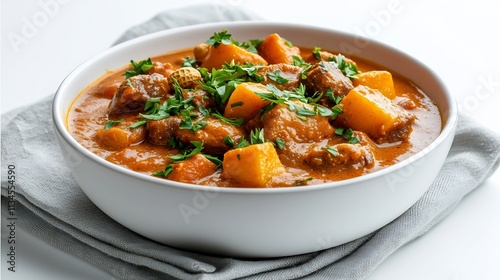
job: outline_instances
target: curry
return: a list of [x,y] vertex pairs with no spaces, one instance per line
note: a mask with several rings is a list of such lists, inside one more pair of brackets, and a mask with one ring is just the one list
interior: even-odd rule
[[180,182],[225,187],[247,187],[256,188],[302,186],[342,180],[364,175],[394,164],[415,154],[430,144],[440,134],[442,123],[438,108],[419,87],[406,78],[371,62],[357,57],[350,57],[317,47],[299,47],[277,34],[241,43],[223,30],[193,48],[168,53],[139,61],[130,60],[130,65],[108,72],[78,95],[68,113],[67,125],[70,133],[82,146],[110,162],[138,172]]

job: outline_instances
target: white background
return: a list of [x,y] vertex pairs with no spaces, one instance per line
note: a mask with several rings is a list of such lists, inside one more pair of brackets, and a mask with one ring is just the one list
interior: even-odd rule
[[[211,2],[226,5],[233,5],[253,12],[268,20],[305,23],[329,27],[354,33],[384,42],[409,53],[435,70],[455,96],[462,111],[478,120],[488,128],[500,133],[500,67],[500,46],[498,42],[500,25],[500,5],[495,0],[457,1],[413,1],[397,0],[319,1],[220,0]],[[173,1],[151,0],[140,1],[96,0],[88,1],[64,0],[1,0],[1,112],[34,102],[52,94],[67,74],[85,60],[107,48],[128,28],[144,21],[165,10],[201,2],[194,0]],[[460,280],[467,279],[500,279],[500,216],[500,171],[497,171],[486,183],[466,197],[450,215],[426,234],[401,248],[383,262],[367,279],[371,280],[400,279]],[[2,262],[2,279],[114,279],[110,275],[73,256],[53,247],[18,228],[18,271],[10,274]]]

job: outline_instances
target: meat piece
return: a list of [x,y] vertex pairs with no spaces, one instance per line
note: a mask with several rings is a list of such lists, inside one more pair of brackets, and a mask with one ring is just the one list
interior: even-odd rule
[[175,70],[174,66],[170,63],[165,63],[157,61],[154,61],[153,63],[153,67],[149,69],[146,73],[147,74],[151,74],[155,73],[163,75],[164,77],[169,78],[170,74]]
[[297,66],[292,65],[283,63],[273,64],[260,68],[257,73],[258,74],[264,77],[265,80],[261,83],[265,85],[270,84],[274,84],[278,89],[282,90],[286,90],[293,91],[300,85],[302,68]]
[[215,106],[215,103],[213,99],[210,94],[206,91],[202,89],[198,88],[194,88],[194,89],[185,90],[182,92],[184,99],[188,99],[192,97],[193,97],[193,101],[192,102],[195,106],[199,106],[205,108],[211,108]]
[[308,63],[313,64],[317,63],[321,61],[327,61],[333,56],[335,56],[331,53],[326,51],[319,51],[319,60],[312,52],[304,56],[304,61]]
[[[262,117],[262,123],[264,130],[265,138],[274,141],[279,138],[286,142],[291,141],[298,143],[303,143],[318,142],[331,135],[335,131],[329,122],[329,118],[317,115],[312,116],[308,116],[303,119],[299,118],[296,111],[291,111],[287,105],[281,104],[275,106]],[[294,104],[299,107],[308,110],[314,110],[314,107],[308,104],[296,101]]]
[[326,169],[330,170],[333,166],[337,171],[349,169],[358,169],[366,167],[370,167],[374,165],[374,158],[372,153],[368,146],[364,146],[357,144],[340,143],[332,146],[311,145],[304,155],[304,162],[309,165],[313,169]]
[[229,136],[233,141],[234,143],[238,143],[243,136],[244,138],[244,130],[239,127],[233,126],[213,117],[210,117],[206,119],[200,119],[192,122],[202,121],[206,123],[206,126],[193,133],[191,130],[179,128],[176,133],[179,140],[187,145],[192,141],[196,141],[203,142],[203,153],[221,155],[228,151],[230,147],[224,143],[224,138]]
[[147,100],[158,97],[161,98],[165,98],[169,92],[169,88],[168,79],[162,75],[155,73],[148,75],[140,75],[131,77],[122,83],[114,95],[108,107],[108,116],[113,119],[125,116],[139,113],[144,111],[144,106]]
[[147,133],[148,140],[152,143],[156,145],[168,145],[171,138],[175,138],[177,129],[181,126],[181,117],[177,116],[173,116],[164,119],[158,120],[154,120],[148,121],[146,125]]
[[310,93],[319,92],[324,94],[319,103],[326,106],[330,106],[334,105],[325,94],[328,90],[328,88],[332,90],[335,96],[345,96],[353,87],[351,80],[347,77],[336,67],[332,64],[327,62],[319,62],[314,65],[310,70],[307,75],[307,79],[305,83],[306,87]]

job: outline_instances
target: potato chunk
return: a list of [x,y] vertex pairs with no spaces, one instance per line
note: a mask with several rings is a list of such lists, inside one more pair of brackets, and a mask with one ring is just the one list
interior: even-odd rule
[[285,171],[281,163],[274,147],[270,142],[267,142],[262,144],[256,144],[248,146],[244,148],[240,148],[228,151],[224,155],[222,167],[224,177],[238,184],[239,187],[256,187],[263,188],[267,187],[272,178]]
[[266,37],[259,46],[258,49],[259,54],[270,64],[284,63],[289,64],[293,64],[293,56],[297,56],[300,57],[300,50],[298,47],[292,46],[284,39],[277,34],[278,33],[273,33]]
[[208,53],[202,62],[201,66],[210,70],[214,69],[220,69],[226,63],[230,63],[231,61],[242,64],[246,62],[249,62],[255,65],[262,65],[266,66],[268,65],[267,61],[263,59],[260,55],[251,52],[243,48],[237,46],[233,44],[223,45],[225,44],[221,44],[216,47],[210,46],[208,50]]
[[231,95],[224,111],[224,116],[228,118],[242,118],[246,121],[256,116],[261,109],[270,103],[269,101],[265,101],[259,96],[255,93],[266,93],[270,92],[264,85],[257,83],[246,82],[248,83],[242,83],[237,86]]
[[364,132],[377,143],[404,141],[407,140],[412,130],[412,125],[415,119],[414,115],[409,113],[394,103],[377,90],[361,85],[359,85],[351,90],[343,99],[341,103],[344,111],[337,119],[341,124],[353,129]]
[[369,72],[364,72],[357,75],[357,79],[354,79],[353,82],[354,86],[360,85],[364,85],[369,87],[375,89],[379,90],[383,95],[392,100],[397,96],[395,91],[394,84],[391,73],[387,71],[367,71]]
[[200,154],[195,154],[195,155],[187,159],[177,163],[172,164],[173,170],[167,177],[168,179],[181,182],[190,183],[195,183],[199,180],[214,173],[217,169],[217,165],[208,159],[204,156]]

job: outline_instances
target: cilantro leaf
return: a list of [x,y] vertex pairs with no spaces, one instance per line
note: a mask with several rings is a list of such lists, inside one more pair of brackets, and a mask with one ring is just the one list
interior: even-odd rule
[[108,120],[105,126],[106,131],[107,130],[114,126],[119,124],[123,122],[124,120],[125,119],[122,119],[118,120]]
[[221,44],[228,45],[233,43],[234,41],[231,34],[228,34],[226,29],[224,29],[220,32],[214,32],[214,35],[209,38],[205,43],[212,46],[216,47],[220,45]]
[[132,67],[132,69],[126,70],[126,72],[122,75],[126,77],[126,79],[128,79],[132,77],[137,75],[146,74],[147,71],[153,67],[153,63],[150,57],[148,59],[137,62],[133,60],[129,61]]

